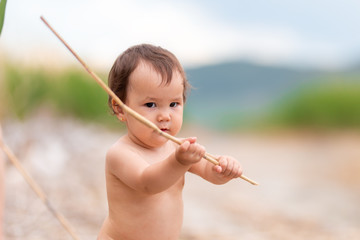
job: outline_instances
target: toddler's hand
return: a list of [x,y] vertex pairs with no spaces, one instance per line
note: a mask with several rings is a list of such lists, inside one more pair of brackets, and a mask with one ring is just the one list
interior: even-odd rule
[[196,137],[194,137],[190,138],[184,139],[182,144],[177,148],[175,152],[175,156],[178,162],[184,165],[188,165],[196,163],[200,161],[205,154],[205,148],[199,144],[196,143]]
[[218,158],[219,164],[220,165],[216,165],[213,167],[214,171],[215,171],[223,176],[223,177],[228,178],[236,178],[241,176],[242,172],[242,168],[240,164],[237,160],[232,157],[226,156],[222,156]]

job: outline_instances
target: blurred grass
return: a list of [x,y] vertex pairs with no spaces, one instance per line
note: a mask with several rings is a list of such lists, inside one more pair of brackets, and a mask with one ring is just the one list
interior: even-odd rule
[[360,75],[351,75],[343,74],[335,76],[325,76],[320,79],[315,79],[306,85],[287,94],[277,101],[273,103],[269,103],[268,108],[252,112],[230,112],[222,116],[221,121],[222,125],[221,130],[227,131],[240,130],[266,130],[274,128],[278,129],[319,130],[347,130],[356,129],[360,130]]
[[[52,71],[40,68],[27,68],[5,65],[0,76],[1,82],[0,115],[24,119],[43,107],[62,116],[71,116],[86,121],[99,123],[112,127],[123,127],[111,113],[107,105],[107,95],[103,89],[94,82],[88,74],[81,69],[68,68],[61,71]],[[352,128],[360,129],[360,75],[348,76],[344,74],[336,77],[325,77],[319,81],[314,81],[302,88],[290,93],[279,101],[272,104],[270,108],[257,113],[249,114],[242,112],[231,112],[223,116],[221,125],[226,127],[222,130],[249,129],[261,129],[270,127],[291,128],[337,129]],[[101,79],[106,79],[105,75],[100,75]],[[187,113],[185,111],[185,122]]]
[[[96,122],[113,127],[118,125],[121,126],[115,117],[111,115],[110,111],[107,104],[107,95],[105,91],[88,75],[83,70],[70,68],[63,71],[57,71],[53,72],[49,70],[28,68],[20,68],[8,65],[3,67],[4,71],[2,75],[1,88],[1,114],[6,116],[24,119],[31,115],[35,111],[41,108],[44,108],[63,116],[73,116],[82,120],[92,122]],[[106,79],[103,75],[101,79]]]
[[360,76],[348,76],[344,75],[335,77],[328,77],[315,82],[293,92],[282,99],[281,101],[277,102],[265,118],[269,125],[275,125],[284,127],[322,129],[360,129]]

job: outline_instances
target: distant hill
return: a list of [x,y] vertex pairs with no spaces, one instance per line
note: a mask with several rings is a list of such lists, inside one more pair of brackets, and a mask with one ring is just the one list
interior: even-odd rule
[[323,72],[311,70],[302,70],[280,67],[261,66],[243,62],[230,62],[220,64],[201,67],[198,68],[186,69],[187,78],[194,88],[191,90],[186,107],[186,115],[189,120],[194,121],[208,125],[220,125],[224,115],[245,115],[258,114],[285,95],[298,88],[307,84],[311,81],[315,81],[318,77],[324,74]]

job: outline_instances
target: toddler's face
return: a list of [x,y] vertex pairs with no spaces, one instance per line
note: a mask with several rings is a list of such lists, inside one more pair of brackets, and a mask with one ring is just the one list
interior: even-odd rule
[[[178,72],[174,72],[170,84],[166,85],[162,82],[161,75],[154,70],[151,65],[145,62],[140,62],[135,70],[130,77],[127,92],[126,104],[131,108],[155,124],[162,130],[173,136],[177,134],[182,126],[183,116],[183,93],[184,89],[183,80]],[[145,147],[158,147],[164,144],[167,140],[151,129],[145,126],[129,115],[125,114],[126,123],[128,130],[128,134],[133,141]]]

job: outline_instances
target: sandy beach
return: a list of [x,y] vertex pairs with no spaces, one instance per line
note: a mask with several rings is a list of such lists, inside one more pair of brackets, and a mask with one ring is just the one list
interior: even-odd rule
[[[184,192],[185,213],[181,240],[236,240],[240,239],[253,240],[283,239],[344,240],[360,239],[360,147],[360,134],[349,131],[328,133],[292,133],[286,132],[225,134],[192,126],[183,128],[180,137],[197,136],[199,141],[210,153],[232,155],[242,163],[245,175],[259,182],[260,186],[253,186],[241,179],[235,180],[225,185],[215,186],[192,174],[187,174]],[[106,195],[104,175],[104,156],[107,149],[122,133],[113,131],[97,125],[83,123],[69,118],[58,119],[50,114],[40,113],[25,121],[4,120],[3,125],[4,139],[25,167],[46,193],[54,207],[67,218],[81,239],[95,239],[107,211]],[[5,239],[13,240],[22,239],[72,239],[69,235],[45,207],[14,167],[7,160],[5,175],[6,199],[4,214]]]

